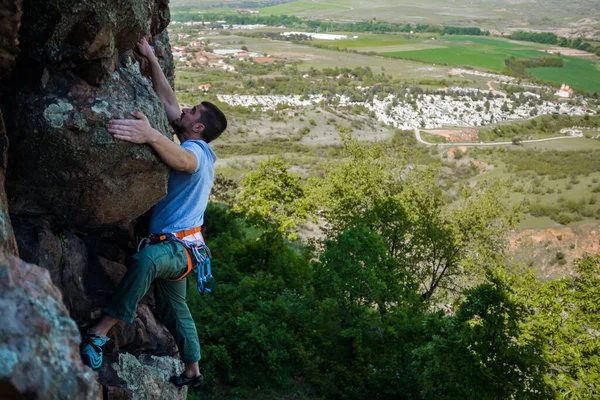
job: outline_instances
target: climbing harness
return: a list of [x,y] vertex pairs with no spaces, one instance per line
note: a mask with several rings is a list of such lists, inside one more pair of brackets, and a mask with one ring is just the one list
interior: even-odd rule
[[214,290],[214,279],[212,275],[211,260],[212,256],[209,248],[207,247],[201,234],[201,227],[170,233],[151,234],[149,237],[142,238],[138,245],[138,252],[142,249],[150,245],[155,244],[168,239],[181,243],[186,250],[187,262],[187,270],[178,279],[164,279],[170,281],[178,281],[184,279],[196,266],[197,278],[197,289],[200,294],[207,293],[212,293]]

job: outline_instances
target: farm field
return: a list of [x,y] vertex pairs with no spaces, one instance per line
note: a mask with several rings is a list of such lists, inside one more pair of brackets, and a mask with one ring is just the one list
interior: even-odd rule
[[571,86],[577,88],[587,91],[595,91],[600,92],[600,62],[573,57],[562,57],[565,62],[565,68],[534,68],[527,70],[533,75],[538,78],[555,82],[560,83],[567,80]]
[[[260,8],[261,13],[267,15],[295,15],[300,17],[337,19],[361,21],[367,19],[376,18],[383,21],[403,23],[417,23],[480,26],[485,29],[551,28],[556,31],[580,26],[584,19],[584,25],[600,29],[599,17],[600,11],[595,0],[532,0],[525,2],[517,2],[505,0],[475,0],[468,2],[449,2],[441,0],[429,0],[416,3],[408,0],[373,0],[368,2],[359,0],[302,0],[279,4],[275,1],[265,2],[268,6]],[[230,11],[241,4],[239,0],[171,0],[170,5],[172,10],[182,7],[191,7],[213,11],[218,7],[230,7]]]
[[351,7],[336,4],[306,1],[301,1],[268,7],[260,9],[262,15],[284,15],[307,16],[323,15],[324,12],[332,11],[336,12],[349,10]]
[[336,67],[334,66],[353,68],[368,65],[375,71],[379,71],[383,68],[387,74],[399,79],[415,80],[431,78],[435,79],[447,78],[446,69],[440,66],[429,66],[419,62],[405,60],[384,58],[317,48],[307,45],[295,44],[291,42],[266,40],[255,38],[232,35],[228,36],[210,36],[211,43],[216,43],[223,46],[230,46],[229,43],[243,41],[245,45],[250,51],[269,54],[274,57],[301,62],[299,69],[306,70],[312,67],[319,68]]
[[[356,0],[315,0],[311,2],[307,1],[293,2],[271,7],[261,8],[261,12],[269,13],[273,10],[280,14],[296,15],[306,17],[319,18],[324,17],[333,18],[363,20],[373,18],[393,22],[415,21],[427,23],[445,23],[472,18],[491,19],[503,16],[504,12],[494,12],[487,7],[483,9],[451,4],[441,0],[431,0],[425,3],[417,4],[407,1],[377,0],[366,2]],[[327,10],[319,9],[314,6],[318,4],[333,7]]]
[[[539,57],[545,54],[539,50],[544,47],[536,44],[525,45],[502,39],[461,36],[454,36],[435,41],[436,46],[443,46],[443,48],[388,52],[381,53],[387,56],[405,59],[418,60],[429,63],[448,65],[468,65],[474,67],[487,69],[496,72],[500,72],[504,65],[504,60],[512,56],[519,58],[523,57],[532,58]],[[560,56],[565,60],[565,66],[561,68],[533,68],[530,72],[538,78],[560,83],[567,82],[573,87],[588,91],[600,91],[600,77],[599,62],[573,57]]]
[[312,40],[313,43],[336,46],[340,48],[346,48],[363,50],[363,48],[376,48],[393,46],[414,44],[416,41],[406,39],[402,34],[380,34],[358,33],[349,33],[341,32],[338,34],[345,34],[351,37],[355,35],[359,37],[357,39],[339,40],[332,41],[326,40]]

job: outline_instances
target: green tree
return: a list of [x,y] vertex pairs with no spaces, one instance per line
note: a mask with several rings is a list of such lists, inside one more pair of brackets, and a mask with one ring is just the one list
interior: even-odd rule
[[[397,261],[390,256],[384,239],[364,225],[357,225],[325,243],[325,250],[314,265],[315,311],[312,319],[311,342],[315,347],[311,376],[320,386],[320,392],[328,398],[373,398],[367,383],[377,378],[379,365],[383,369],[389,367],[389,360],[398,354],[403,346],[393,340],[407,330],[399,320],[406,324],[415,315],[419,316],[422,310],[414,281],[410,275],[397,267]],[[330,371],[325,376],[321,371]]]
[[448,201],[439,187],[436,169],[409,168],[400,160],[387,156],[378,145],[361,144],[348,140],[345,147],[347,158],[342,162],[331,165],[323,179],[314,182],[312,198],[321,208],[322,214],[330,225],[330,233],[334,235],[356,224],[364,224],[382,236],[386,242],[391,255],[397,259],[400,268],[411,271],[420,282],[423,300],[428,300],[440,288],[455,290],[465,285],[466,275],[473,277],[482,276],[483,270],[498,264],[506,244],[506,233],[518,222],[519,211],[508,206],[502,201],[504,188],[502,184],[484,184],[477,188],[465,189],[456,201]]
[[550,366],[547,376],[547,382],[559,395],[563,399],[593,399],[600,391],[600,281],[598,277],[600,273],[600,255],[583,257],[575,263],[577,273],[575,277],[571,277],[543,283],[530,278],[522,284],[520,294],[534,313],[527,326],[530,335],[541,335],[546,338],[547,359]]
[[237,203],[235,210],[241,212],[258,227],[266,231],[274,230],[292,239],[297,237],[296,229],[298,224],[306,220],[309,208],[300,176],[290,173],[287,165],[281,158],[275,157],[261,162],[256,170],[249,172],[242,181]]
[[425,333],[428,337],[427,343],[415,351],[415,366],[419,371],[420,378],[419,385],[423,399],[506,399],[510,398],[527,399],[551,399],[550,391],[542,379],[547,367],[543,357],[543,345],[538,337],[524,334],[522,324],[527,315],[527,310],[511,288],[506,279],[496,276],[491,278],[489,283],[484,283],[465,292],[466,300],[459,306],[455,316],[445,316],[441,313],[429,315],[425,323]]
[[345,160],[341,162],[332,162],[328,164],[324,178],[313,179],[310,183],[311,191],[309,195],[311,203],[318,205],[320,214],[325,218],[330,225],[328,231],[330,238],[361,222],[371,225],[366,219],[373,219],[366,212],[373,209],[376,203],[382,199],[388,198],[401,191],[401,186],[395,176],[404,163],[386,156],[381,145],[365,145],[342,134]]

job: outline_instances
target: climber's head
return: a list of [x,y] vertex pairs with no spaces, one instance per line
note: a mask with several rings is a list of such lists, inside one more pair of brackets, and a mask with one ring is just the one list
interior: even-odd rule
[[192,139],[203,140],[208,143],[220,136],[227,126],[227,121],[225,116],[219,108],[210,102],[205,101],[191,108],[184,108],[180,117],[172,122],[174,128],[179,139],[182,144],[185,140]]

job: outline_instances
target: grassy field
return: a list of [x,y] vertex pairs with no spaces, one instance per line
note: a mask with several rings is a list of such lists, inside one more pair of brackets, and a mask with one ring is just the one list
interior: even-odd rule
[[384,55],[398,58],[418,60],[426,62],[453,65],[470,65],[474,67],[485,68],[493,71],[498,72],[504,67],[504,60],[510,56],[521,57],[538,57],[543,54],[535,48],[531,46],[517,44],[504,40],[489,38],[462,36],[456,36],[454,37],[445,37],[439,41],[431,40],[426,43],[444,47],[434,49],[388,52],[383,53]]
[[[504,0],[473,0],[469,2],[450,2],[443,0],[426,0],[419,2],[407,0],[372,0],[368,1],[358,0],[301,0],[271,7],[261,8],[261,13],[272,13],[294,15],[311,18],[325,18],[351,20],[364,20],[374,18],[384,21],[404,23],[417,23],[480,26],[485,29],[526,28],[544,29],[571,28],[584,18],[590,18],[589,26],[599,27],[600,10],[597,6],[597,0],[532,0],[520,2]],[[216,7],[240,7],[240,0],[171,0],[170,5],[172,9],[179,7],[196,7],[211,11]]]
[[357,39],[341,40],[332,41],[328,40],[314,40],[313,43],[335,46],[342,48],[346,48],[362,50],[364,48],[376,48],[402,45],[408,45],[415,42],[406,39],[403,35],[389,34],[385,34],[353,33],[339,33],[341,34],[345,34],[351,37],[355,35],[359,37]]
[[310,17],[308,16],[322,15],[323,12],[334,11],[336,12],[348,10],[347,6],[325,3],[306,1],[301,1],[268,7],[260,9],[262,15],[293,15],[302,17],[305,16]]
[[600,63],[589,60],[573,57],[562,57],[565,62],[565,68],[535,68],[527,70],[538,78],[551,81],[558,83],[567,82],[573,87],[586,91],[593,91],[600,92]]
[[299,67],[302,71],[312,67],[319,68],[342,66],[350,68],[369,66],[376,72],[383,70],[388,74],[396,78],[410,80],[447,78],[447,71],[442,67],[427,66],[421,63],[404,60],[370,56],[359,54],[338,52],[334,50],[321,49],[305,45],[299,45],[291,42],[267,40],[232,35],[228,36],[210,36],[211,43],[217,43],[225,46],[234,41],[244,41],[244,45],[251,51],[267,54],[291,61],[302,61]]
[[[519,58],[530,58],[539,57],[545,54],[539,50],[544,47],[536,44],[518,44],[509,40],[481,37],[456,36],[452,37],[445,37],[441,40],[430,41],[443,48],[419,50],[384,52],[383,55],[405,59],[418,60],[425,62],[451,66],[466,65],[478,68],[484,68],[496,72],[500,72],[504,66],[504,59],[513,56]],[[599,62],[573,57],[560,56],[565,60],[565,66],[561,68],[537,68],[531,69],[531,73],[536,77],[558,83],[568,82],[572,87],[587,91],[600,91],[600,77]]]
[[525,143],[520,146],[524,149],[549,150],[596,150],[600,149],[600,141],[583,138],[577,138],[575,139],[564,140],[558,141],[552,141],[533,143]]

